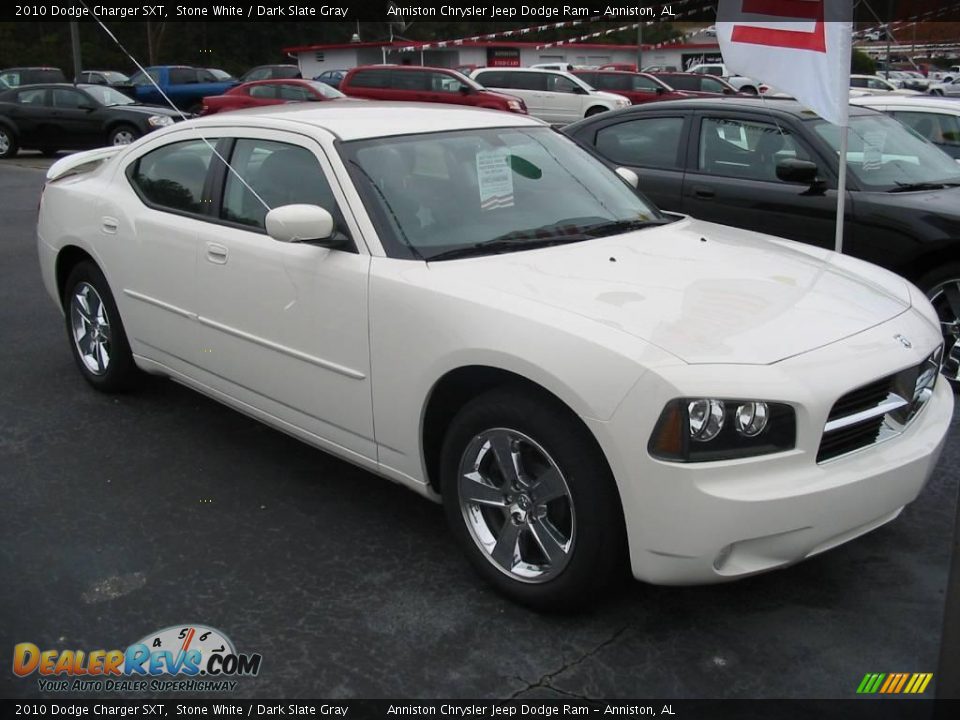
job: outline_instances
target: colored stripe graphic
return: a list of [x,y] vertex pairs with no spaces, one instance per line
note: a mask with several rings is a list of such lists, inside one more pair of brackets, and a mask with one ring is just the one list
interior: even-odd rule
[[933,677],[933,673],[866,673],[855,691],[859,694],[923,694]]

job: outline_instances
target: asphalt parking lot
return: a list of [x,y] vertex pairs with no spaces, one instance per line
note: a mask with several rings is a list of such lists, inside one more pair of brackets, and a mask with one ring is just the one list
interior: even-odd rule
[[727,585],[696,588],[663,588],[631,583],[575,617],[540,615],[501,600],[473,575],[447,534],[441,510],[404,489],[370,475],[168,381],[153,379],[137,394],[108,397],[90,389],[73,366],[59,313],[41,288],[33,236],[43,162],[26,156],[0,165],[3,219],[0,246],[0,570],[0,697],[42,697],[35,679],[14,679],[7,654],[18,641],[49,648],[121,648],[162,627],[198,622],[224,630],[241,651],[263,654],[260,676],[241,682],[232,697],[409,697],[420,698],[851,697],[866,672],[936,672],[960,476],[960,410],[955,416],[948,445],[929,486],[898,520],[865,537],[792,568]]

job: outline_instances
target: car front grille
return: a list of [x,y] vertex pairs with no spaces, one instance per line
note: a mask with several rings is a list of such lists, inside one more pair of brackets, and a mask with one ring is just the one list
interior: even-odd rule
[[817,456],[817,463],[833,460],[900,435],[922,409],[932,395],[940,368],[942,346],[920,364],[880,379],[849,392],[836,401],[832,408],[825,426]]

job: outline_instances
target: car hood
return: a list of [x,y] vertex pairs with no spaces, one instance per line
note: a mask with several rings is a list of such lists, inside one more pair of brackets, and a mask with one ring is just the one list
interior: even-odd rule
[[518,97],[505,92],[491,90],[486,88],[477,91],[482,95],[491,97],[495,97],[506,101],[511,100],[520,101]]
[[627,100],[629,103],[629,99],[623,95],[606,91],[598,90],[593,90],[590,94],[613,102]]
[[814,247],[686,218],[668,225],[580,243],[474,258],[430,263],[431,272],[443,273],[455,287],[479,286],[582,316],[653,344],[689,363],[770,364],[841,340],[903,314],[912,305],[906,281],[876,266]]
[[109,106],[113,110],[121,110],[125,112],[131,112],[150,116],[154,115],[169,116],[176,118],[180,118],[182,113],[171,108],[156,105],[140,104],[130,104],[128,105],[121,105]]

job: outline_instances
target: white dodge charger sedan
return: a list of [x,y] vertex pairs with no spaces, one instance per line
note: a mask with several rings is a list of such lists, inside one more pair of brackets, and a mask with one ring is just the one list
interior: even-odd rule
[[304,441],[442,502],[457,541],[479,573],[504,594],[536,607],[570,607],[596,594],[628,559],[634,577],[653,583],[684,584],[728,580],[796,563],[888,523],[919,495],[938,458],[953,410],[952,388],[938,376],[942,344],[938,318],[922,294],[905,280],[874,266],[817,248],[660,212],[632,188],[630,171],[614,173],[581,147],[533,118],[466,108],[347,101],[306,108],[286,106],[212,116],[158,131],[129,146],[70,155],[51,166],[40,206],[38,244],[44,284],[63,312],[71,351],[90,385],[109,392],[130,388],[141,372],[167,376]]

